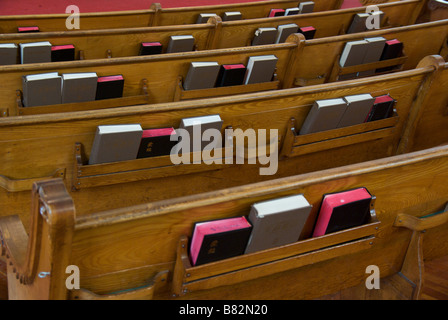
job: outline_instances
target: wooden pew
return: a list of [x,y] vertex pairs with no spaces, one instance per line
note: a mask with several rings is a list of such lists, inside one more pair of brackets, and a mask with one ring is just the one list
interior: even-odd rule
[[[100,212],[87,216],[77,216],[76,203],[70,196],[61,180],[55,179],[35,183],[31,195],[31,216],[33,229],[28,235],[19,217],[15,215],[0,218],[0,233],[2,240],[2,254],[8,262],[8,291],[10,299],[240,299],[312,299],[365,283],[367,276],[367,267],[373,265],[379,268],[381,278],[395,278],[395,285],[402,288],[401,295],[418,300],[424,279],[424,262],[448,254],[447,238],[448,212],[443,212],[448,199],[448,145],[418,152],[312,173],[208,193]],[[247,215],[253,203],[295,194],[303,194],[314,207],[299,241],[291,244],[194,267],[189,264],[188,245],[194,222]],[[364,225],[315,238],[310,237],[323,194],[347,190],[365,186],[375,198],[371,208],[371,220]],[[77,267],[81,288],[69,288],[65,285],[73,269]]]
[[[134,56],[138,55],[141,43],[159,41],[166,49],[170,35],[192,35],[196,39],[195,50],[204,50],[237,47],[250,45],[256,29],[260,27],[277,27],[283,24],[295,23],[300,26],[314,26],[316,30],[315,38],[334,36],[346,32],[355,14],[365,12],[365,7],[351,9],[324,11],[315,13],[283,17],[254,19],[223,22],[219,19],[211,18],[207,24],[179,25],[160,27],[126,28],[103,30],[87,30],[67,32],[46,32],[18,34],[0,34],[0,43],[22,43],[48,41],[55,45],[71,44],[75,46],[77,59],[102,59],[109,56],[116,57]],[[391,27],[414,24],[424,2],[423,0],[407,0],[383,4],[378,7],[384,12],[384,26]]]
[[[78,215],[115,208],[126,205],[158,200],[278,178],[391,156],[408,147],[400,145],[408,140],[404,135],[412,132],[408,118],[424,110],[438,107],[431,104],[424,105],[424,92],[432,85],[438,85],[431,80],[446,68],[445,63],[440,57],[428,57],[421,62],[417,69],[355,81],[320,85],[307,88],[300,88],[174,103],[80,112],[5,118],[0,121],[0,161],[3,165],[0,174],[0,203],[14,212],[25,212],[29,205],[28,192],[35,181],[56,177],[63,178],[77,204]],[[278,171],[273,175],[260,175],[260,168],[267,167],[258,162],[251,164],[246,161],[240,165],[217,164],[213,165],[199,164],[173,165],[169,156],[134,160],[100,165],[87,165],[97,125],[105,124],[140,123],[143,128],[178,127],[182,118],[213,114],[219,114],[224,122],[224,128],[231,127],[235,130],[260,129],[278,129]],[[296,135],[315,100],[337,98],[360,93],[369,93],[375,96],[389,93],[397,102],[395,115],[390,118],[370,123],[302,136]],[[437,129],[446,133],[446,126],[441,125]],[[244,166],[245,174],[240,174],[241,166]],[[25,215],[23,219],[25,225],[28,219]],[[427,144],[433,144],[429,138]],[[1,215],[8,214],[2,210]]]
[[[372,36],[383,36],[388,39],[399,38],[405,45],[405,56],[400,58],[367,65],[374,69],[399,63],[397,70],[408,70],[416,67],[419,61],[429,54],[443,54],[446,59],[446,41],[448,34],[448,20],[439,21],[389,29],[304,41],[301,34],[291,35],[286,43],[273,45],[232,48],[182,53],[107,59],[21,65],[5,66],[0,69],[0,81],[4,84],[0,88],[0,114],[4,116],[27,115],[31,114],[78,111],[134,105],[146,103],[150,104],[182,100],[246,93],[258,91],[290,88],[294,86],[304,86],[336,81],[338,74],[361,71],[365,64],[351,68],[339,68],[338,58],[346,42]],[[95,72],[101,76],[106,75],[123,74],[125,81],[124,98],[71,104],[22,108],[20,93],[16,90],[22,90],[22,75],[50,72],[53,71],[61,73],[80,72]],[[248,56],[274,54],[279,58],[276,80],[261,85],[239,86],[192,91],[182,91],[181,80],[187,74],[190,61],[218,61],[218,63],[247,63]]]
[[[448,36],[447,20],[432,22],[368,32],[348,35],[343,35],[327,38],[307,40],[300,53],[300,58],[297,62],[294,67],[296,74],[295,85],[303,86],[336,81],[340,75],[388,66],[396,66],[395,70],[407,70],[414,67],[424,56],[432,54],[440,54],[446,59],[446,52]],[[380,36],[390,40],[395,38],[404,43],[404,56],[399,58],[376,63],[351,67],[343,68],[339,65],[340,56],[347,42],[352,41],[361,40],[367,37],[376,37]]]
[[[267,17],[272,8],[288,8],[295,7],[302,1],[280,0],[271,0],[267,1],[257,1],[244,3],[191,7],[168,8],[164,10],[159,3],[153,3],[149,9],[145,10],[140,10],[109,12],[80,13],[80,30],[86,30],[124,28],[189,24],[196,23],[197,18],[200,13],[215,13],[221,16],[224,12],[233,11],[240,11],[244,19],[252,19],[256,18]],[[73,31],[74,29],[67,30],[66,22],[72,13],[63,13],[61,14],[21,15],[0,16],[0,33],[16,33],[18,27],[27,26],[38,26],[40,30],[44,32],[55,31]],[[340,8],[342,0],[315,0],[315,5],[314,12],[333,10]]]

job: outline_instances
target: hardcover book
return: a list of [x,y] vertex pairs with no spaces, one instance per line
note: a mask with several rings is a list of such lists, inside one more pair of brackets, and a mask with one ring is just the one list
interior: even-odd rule
[[0,65],[13,65],[18,63],[18,47],[16,44],[12,43],[7,43],[3,44],[0,44]]
[[212,88],[215,86],[216,81],[219,71],[220,67],[217,62],[191,62],[190,67],[184,81],[183,86],[185,90],[192,90]]
[[297,24],[293,23],[290,24],[283,25],[279,25],[277,29],[277,34],[276,38],[275,43],[284,43],[288,37],[288,36],[292,34],[297,33],[299,28]]
[[[382,53],[383,52],[386,41],[387,40],[383,37],[374,37],[370,38],[365,38],[368,44],[367,43],[367,48],[365,56],[363,62],[363,64],[371,63],[375,62],[380,61]],[[374,75],[375,71],[376,70],[366,70],[368,71],[359,72],[358,76],[362,77]]]
[[121,125],[102,125],[98,126],[93,143],[89,160],[89,165],[120,161],[131,160],[136,159],[140,144],[143,130],[139,124],[125,124]]
[[384,119],[390,117],[392,114],[394,106],[396,102],[393,98],[388,95],[383,95],[375,98],[375,100],[371,110],[366,120],[366,122],[374,121]]
[[304,35],[306,40],[309,40],[314,38],[316,31],[316,29],[315,28],[311,26],[306,26],[308,27],[303,27],[299,28],[298,32]]
[[25,107],[29,107],[49,105],[60,104],[61,102],[61,76],[59,76],[57,72],[51,72],[51,73],[28,75],[22,76],[23,104]]
[[51,47],[52,47],[51,43],[47,41],[42,41],[44,42],[24,43],[19,44],[20,47],[21,61],[22,64],[34,63],[38,63],[51,62]]
[[249,253],[281,246],[295,242],[299,240],[301,233],[311,211],[312,207],[303,195],[295,195],[257,203],[252,205],[248,218],[253,227],[245,252]]
[[191,263],[195,266],[237,256],[244,254],[247,243],[252,227],[245,217],[241,217],[231,218],[195,223],[190,248],[190,253]]
[[244,84],[260,83],[272,81],[273,76],[275,72],[276,66],[278,59],[275,55],[265,55],[261,56],[253,56],[249,58],[247,65],[247,71]]
[[[402,56],[403,48],[403,43],[401,42],[397,39],[394,39],[386,41],[380,60],[385,60],[397,58],[401,56]],[[396,67],[392,66],[378,69],[375,71],[379,73],[381,72],[385,72],[393,70]]]
[[177,36],[170,36],[170,39],[167,48],[167,53],[184,52],[193,51],[194,49],[194,37],[191,35],[181,35]]
[[354,15],[354,16],[351,24],[347,31],[347,34],[356,33],[367,31],[367,27],[366,22],[370,15],[369,13],[358,13]]
[[246,72],[246,67],[242,64],[229,64],[227,65],[221,65],[216,84],[217,87],[219,87],[241,85],[244,83],[244,79]]
[[96,91],[95,100],[99,100],[116,98],[120,98],[123,96],[124,84],[124,79],[122,75],[115,75],[111,76],[106,76],[98,77]]
[[40,31],[38,26],[32,26],[28,27],[18,27],[17,29],[18,33],[31,33],[38,32]]
[[284,14],[285,16],[296,15],[300,13],[300,10],[297,6],[296,8],[288,8],[286,9]]
[[300,2],[298,7],[300,11],[300,14],[312,13],[314,9],[314,5],[315,5],[313,1],[308,1],[304,2]]
[[212,17],[217,16],[215,13],[201,13],[200,15],[199,13],[196,23],[199,24],[207,23],[208,19]]
[[315,227],[313,233],[313,237],[318,237],[327,234],[362,225],[368,222],[370,218],[370,205],[372,197],[366,188],[363,187],[347,191],[328,194],[324,195],[319,212]]
[[[211,115],[195,117],[187,118],[182,119],[179,128],[187,131],[189,135],[190,144],[189,149],[190,152],[195,152],[202,151],[206,146],[211,149],[214,148],[222,148],[222,138],[218,141],[203,141],[202,138],[204,132],[209,129],[213,129],[221,132],[222,128],[223,122],[219,115],[217,114],[215,115]],[[177,143],[177,149],[172,151],[178,154],[180,145]]]
[[335,99],[331,99],[319,100],[315,101],[302,126],[299,135],[308,134],[323,131],[334,129],[338,126],[344,114],[347,107],[347,104],[344,99],[340,98]]
[[254,46],[261,45],[274,44],[275,42],[276,37],[277,33],[277,29],[272,27],[268,27],[266,28],[258,28],[255,32],[254,37],[251,44]]
[[143,42],[140,47],[139,54],[140,55],[148,55],[161,54],[162,52],[162,44],[159,42]]
[[177,142],[175,141],[171,141],[170,137],[176,133],[174,128],[159,128],[157,129],[149,129],[143,130],[140,146],[138,151],[137,158],[144,158],[160,156],[166,155],[170,155],[172,149]]
[[285,12],[285,10],[283,9],[271,9],[269,14],[268,17],[271,17],[284,16]]
[[230,21],[241,20],[242,18],[242,13],[238,11],[234,11],[232,12],[224,12],[222,16],[222,21]]
[[71,45],[62,45],[52,46],[51,49],[51,61],[53,62],[66,61],[71,61],[75,60],[75,48],[74,46],[70,44]]
[[[363,63],[368,47],[368,42],[365,40],[355,41],[347,42],[341,55],[340,62],[341,67],[346,67],[350,66],[359,65]],[[359,75],[356,73],[350,73],[352,74],[340,75],[338,80],[347,80],[356,78]]]
[[62,74],[62,103],[69,103],[82,102],[93,101],[96,99],[97,83],[98,78],[97,74],[92,72],[86,73],[78,73]]
[[354,95],[343,97],[347,104],[347,107],[337,127],[345,127],[359,124],[364,123],[373,106],[375,99],[369,94],[361,94],[357,95]]

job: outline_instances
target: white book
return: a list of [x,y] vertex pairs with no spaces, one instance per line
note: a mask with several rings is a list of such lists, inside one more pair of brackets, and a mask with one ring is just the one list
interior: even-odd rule
[[340,66],[345,67],[352,66],[362,64],[368,48],[368,42],[365,40],[361,40],[357,41],[353,41],[347,42],[341,55],[340,62]]
[[299,28],[297,24],[293,23],[289,24],[283,25],[279,25],[277,29],[278,29],[277,36],[275,42],[276,43],[284,43],[288,37],[288,36],[297,32]]
[[247,71],[244,83],[247,84],[259,83],[272,81],[272,77],[273,77],[278,59],[275,55],[264,55],[262,56],[256,56],[250,57],[247,66]]
[[277,33],[277,29],[273,27],[261,27],[256,30],[254,35],[254,39],[252,41],[252,45],[254,46],[261,45],[274,44],[275,42],[276,37]]
[[14,43],[7,43],[3,44],[0,44],[0,65],[10,65],[17,64],[18,56],[18,45]]
[[224,12],[224,14],[222,16],[222,20],[225,21],[230,21],[241,20],[242,18],[242,13],[238,11],[233,11],[231,12]]
[[170,36],[170,39],[167,48],[167,53],[184,52],[193,51],[194,49],[194,44],[195,38],[191,35],[179,35],[177,36]]
[[345,127],[360,124],[365,122],[375,102],[375,98],[368,94],[360,94],[358,95],[347,96],[343,98],[347,102],[347,107],[337,127]]
[[289,244],[298,241],[311,211],[312,207],[304,196],[301,194],[256,203],[252,205],[248,218],[253,227],[245,252],[246,254],[277,247]]
[[183,84],[185,90],[192,90],[212,88],[215,86],[216,81],[219,71],[220,65],[216,62],[192,62]]
[[61,76],[56,72],[50,72],[52,73],[36,74],[30,75],[26,75],[22,77],[23,105],[26,107],[30,107],[50,105],[59,104],[61,103]]
[[[380,61],[382,53],[384,49],[386,43],[386,39],[383,37],[373,37],[371,38],[366,38],[364,39],[368,42],[366,52],[364,57],[363,64],[371,63],[375,62]],[[368,70],[359,73],[359,76],[369,76],[374,74],[376,70]]]
[[284,14],[285,16],[296,15],[300,13],[300,9],[297,7],[295,8],[288,8],[285,10],[285,14]]
[[308,134],[323,131],[329,130],[337,128],[340,121],[345,112],[347,105],[346,101],[341,98],[331,99],[319,100],[315,101],[302,126],[299,134]]
[[312,1],[306,1],[308,2],[303,2],[299,3],[298,9],[299,8],[301,14],[310,13],[312,13],[314,9],[314,2]]
[[89,164],[96,164],[120,161],[123,161],[136,159],[142,136],[143,131],[140,124],[124,124],[120,125],[102,125],[98,126],[92,146],[91,153],[89,159]]
[[[179,129],[184,129],[188,132],[189,136],[190,144],[189,151],[192,152],[202,151],[205,147],[210,148],[218,148],[222,147],[222,138],[218,141],[215,140],[211,141],[202,141],[202,136],[205,131],[209,129],[213,129],[221,132],[223,121],[220,117],[219,114],[211,115],[186,118],[182,119]],[[175,154],[179,152],[180,144],[176,144]]]
[[208,19],[212,17],[217,16],[215,13],[200,13],[198,17],[196,23],[198,24],[207,23]]
[[87,73],[78,73],[62,74],[62,103],[67,103],[84,102],[91,101],[95,100],[96,96],[97,82],[98,77],[96,73],[92,72]]
[[52,47],[51,43],[47,41],[42,42],[24,43],[19,44],[20,48],[21,62],[22,64],[33,63],[40,63],[51,62],[51,47]]

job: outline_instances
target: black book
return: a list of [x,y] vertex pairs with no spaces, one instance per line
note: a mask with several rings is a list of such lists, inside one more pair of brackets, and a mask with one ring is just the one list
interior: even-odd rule
[[124,83],[124,79],[122,75],[115,75],[113,76],[108,76],[98,77],[97,83],[96,96],[95,100],[99,100],[115,98],[119,98],[123,96]]
[[316,29],[314,27],[310,26],[306,27],[303,27],[299,28],[298,32],[304,35],[306,40],[309,40],[314,38],[316,31]]
[[362,225],[368,222],[370,218],[370,205],[372,200],[372,196],[366,188],[362,187],[346,191],[326,194],[325,194],[322,201],[315,227],[313,233],[313,237],[318,237],[327,234]]
[[140,48],[139,55],[148,55],[161,54],[162,52],[162,44],[159,42],[142,42]]
[[144,158],[160,156],[166,155],[170,155],[172,149],[177,143],[177,141],[171,141],[170,137],[176,133],[173,128],[159,128],[157,129],[151,129],[143,130],[142,138],[138,153],[136,158]]
[[242,64],[232,64],[230,65],[221,65],[216,84],[217,87],[219,87],[241,85],[243,84],[246,72],[246,67]]
[[19,32],[17,33],[29,33],[40,32],[39,27],[35,26],[30,26],[32,27],[18,27],[17,31]]
[[195,223],[190,248],[190,254],[192,265],[199,265],[233,257],[244,254],[252,230],[252,226],[243,215],[242,217],[231,218]]
[[[386,43],[380,60],[387,60],[397,58],[401,56],[403,51],[403,43],[396,39],[386,41]],[[394,69],[396,67],[392,66],[391,67],[381,68],[376,70],[377,73],[390,71]]]
[[52,62],[65,61],[71,61],[75,60],[75,47],[72,45],[59,45],[55,46],[52,46],[51,51],[51,60]]
[[396,101],[391,97],[388,95],[384,95],[382,96],[376,97],[375,100],[374,104],[366,120],[366,122],[374,121],[384,119],[389,117],[392,115],[393,109],[394,106]]

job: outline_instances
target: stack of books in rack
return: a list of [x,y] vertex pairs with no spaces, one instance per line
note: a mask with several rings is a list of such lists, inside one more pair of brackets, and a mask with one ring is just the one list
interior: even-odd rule
[[[323,195],[317,214],[312,214],[313,207],[303,194],[287,196],[252,204],[250,210],[247,215],[221,219],[196,222],[193,227],[189,251],[191,264],[196,266],[242,255],[254,253],[295,243],[304,239],[318,237],[369,223],[371,213],[370,205],[373,197],[365,187],[360,187],[355,189]],[[307,231],[312,224],[312,234]]]
[[[240,20],[244,17],[242,17],[242,13],[238,11],[227,11],[229,12],[224,12],[220,17],[223,21],[233,21]],[[199,24],[207,23],[210,18],[215,16],[219,17],[220,16],[218,14],[214,13],[200,13],[197,18],[196,23]]]
[[18,43],[20,44],[10,43],[0,44],[0,65],[24,64],[35,63],[43,63],[65,61],[71,61],[75,60],[75,48],[73,44],[61,45],[53,45],[47,41],[40,41],[41,42]]
[[275,55],[263,55],[250,57],[249,58],[246,66],[242,63],[236,64],[225,64],[221,65],[216,62],[191,62],[189,68],[188,72],[183,83],[184,90],[190,90],[207,89],[217,87],[232,86],[248,84],[268,82],[272,80],[275,72],[278,59]]
[[299,3],[297,7],[282,9],[278,8],[274,8],[270,10],[268,17],[272,17],[287,16],[301,14],[312,13],[314,9],[314,5],[315,5],[313,1],[307,1]]
[[301,27],[294,23],[289,23],[291,24],[279,25],[277,28],[273,27],[261,27],[256,30],[254,34],[251,44],[252,46],[263,45],[275,44],[280,43],[284,43],[287,39],[289,35],[296,33],[300,33],[304,35],[307,40],[314,38],[316,32],[315,28],[311,26]]
[[180,154],[201,151],[205,148],[218,148],[222,147],[222,139],[218,139],[210,141],[202,141],[202,137],[204,132],[209,129],[215,129],[221,134],[223,122],[219,115],[213,115],[201,116],[182,119],[177,129],[172,127],[154,128],[143,129],[140,124],[102,125],[98,126],[95,135],[90,154],[89,161],[89,165],[162,156],[167,156],[173,154]]
[[315,101],[305,120],[300,129],[300,134],[308,134],[350,126],[387,118],[392,116],[394,106],[396,101],[388,95],[373,97],[369,94],[359,94],[340,98],[320,100]]
[[22,77],[22,86],[23,98],[22,103],[24,107],[31,107],[70,103],[76,103],[123,97],[124,79],[122,75],[100,76],[93,72],[77,73],[68,73],[60,75],[58,72],[50,72],[50,73],[26,75]]
[[[370,38],[366,38],[362,40],[347,42],[341,55],[340,61],[339,62],[341,67],[347,67],[371,63],[400,57],[403,53],[403,43],[396,39],[387,40],[383,37],[374,37]],[[374,70],[376,69],[356,73],[343,75],[339,76],[339,80],[344,80],[373,75],[376,73],[384,72],[393,70],[394,66]]]

